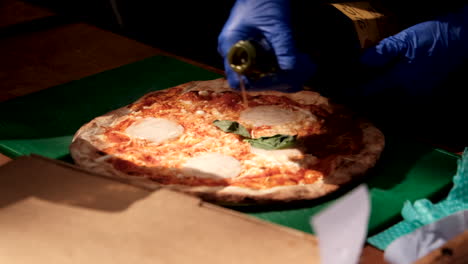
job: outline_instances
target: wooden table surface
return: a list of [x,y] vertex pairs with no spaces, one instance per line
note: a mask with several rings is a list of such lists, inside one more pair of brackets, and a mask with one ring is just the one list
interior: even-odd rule
[[[30,23],[37,19],[55,16],[54,12],[16,0],[2,0],[0,6],[0,102],[75,80],[159,54],[170,55],[165,52],[155,48],[82,22],[68,22],[41,28],[39,31],[26,31],[22,33],[1,35],[1,30],[19,24]],[[382,251],[368,245],[364,249],[360,263],[367,264],[375,264],[384,263]],[[175,56],[180,59],[210,70],[221,73],[220,70]],[[0,154],[0,165],[4,164],[12,159]]]
[[25,2],[14,0],[2,0],[0,3],[0,29],[38,19],[54,16],[55,14],[50,10],[38,7]]

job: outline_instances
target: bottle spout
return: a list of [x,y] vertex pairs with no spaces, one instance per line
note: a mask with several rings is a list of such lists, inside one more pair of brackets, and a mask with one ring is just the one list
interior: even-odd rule
[[230,50],[227,57],[230,66],[232,70],[240,74],[244,74],[244,73],[249,71],[252,66],[256,56],[256,52],[255,47],[249,41],[242,40],[233,45],[233,46]]

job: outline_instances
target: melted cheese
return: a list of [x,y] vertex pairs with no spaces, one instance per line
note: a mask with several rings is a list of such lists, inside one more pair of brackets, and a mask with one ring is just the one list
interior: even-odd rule
[[298,116],[295,112],[275,106],[265,105],[267,106],[258,106],[246,109],[240,115],[240,119],[245,122],[251,124],[255,126],[261,126],[266,125],[271,126],[280,125],[297,121]]
[[252,137],[256,138],[266,136],[272,136],[277,134],[292,135],[296,135],[308,127],[314,126],[317,121],[317,117],[308,111],[300,108],[286,109],[276,105],[261,105],[244,110],[240,115],[240,121],[250,127]]
[[145,139],[158,144],[163,142],[167,140],[174,139],[178,137],[183,134],[184,130],[182,126],[175,122],[170,120],[161,118],[147,117],[135,123],[128,127],[125,131],[129,136]]
[[236,159],[230,156],[217,153],[205,153],[201,155],[190,159],[183,165],[183,171],[185,175],[190,176],[194,176],[204,178],[231,178],[235,177],[239,175],[241,171],[241,166],[240,162]]

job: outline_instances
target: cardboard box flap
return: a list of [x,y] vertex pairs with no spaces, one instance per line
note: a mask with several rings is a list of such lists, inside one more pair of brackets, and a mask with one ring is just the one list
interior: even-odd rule
[[126,208],[132,203],[149,195],[150,193],[139,188],[113,181],[91,175],[80,169],[74,166],[45,158],[33,156],[23,156],[0,167],[0,208],[31,196],[46,200],[63,204],[75,205],[94,209],[111,211],[122,210]]
[[72,169],[55,162],[33,157],[22,157],[0,168],[0,252],[0,263],[176,263],[319,263],[317,242],[314,237],[308,234],[262,221],[212,204],[201,202],[198,198],[164,189],[152,192],[105,178],[96,177],[79,170]]
[[398,29],[394,15],[387,10],[378,10],[372,6],[372,2],[360,1],[356,1],[352,2],[348,2],[330,3],[332,5],[346,16],[353,22],[360,44],[361,48],[366,48],[375,45],[384,38],[394,34],[398,31]]

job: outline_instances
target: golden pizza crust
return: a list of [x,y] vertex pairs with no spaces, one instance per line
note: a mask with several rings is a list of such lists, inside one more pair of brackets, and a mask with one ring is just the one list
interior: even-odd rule
[[[284,96],[299,103],[309,105],[319,105],[329,110],[330,106],[329,100],[318,93],[313,91],[308,91],[304,90],[293,93],[286,93],[275,91],[248,91],[248,94],[253,96],[258,95],[265,95]],[[233,91],[229,86],[227,81],[222,78],[208,81],[194,81],[184,84],[183,83],[184,92],[195,91],[200,91],[207,90],[216,92]]]
[[[131,112],[131,105],[129,105],[95,118],[80,128],[76,133],[70,147],[70,152],[76,164],[100,174],[113,178],[123,179],[141,187],[152,189],[164,187],[201,197],[203,199],[214,202],[232,204],[254,204],[300,200],[307,200],[322,197],[337,190],[344,185],[360,179],[370,168],[374,167],[384,147],[385,142],[383,133],[367,121],[359,120],[362,133],[363,145],[357,154],[337,156],[333,161],[332,169],[327,176],[311,184],[280,186],[259,190],[233,186],[215,186],[161,185],[151,179],[151,175],[157,175],[159,168],[140,168],[145,171],[147,175],[129,175],[115,168],[109,160],[118,158],[101,151],[108,146],[105,141],[96,139],[96,135],[103,133],[105,127],[111,126]],[[272,92],[249,92],[249,95],[281,95],[304,104],[311,104],[318,105],[329,111],[333,111],[332,106],[327,99],[315,92],[305,91],[289,94],[271,91]],[[232,91],[228,86],[224,78],[215,80],[192,82],[178,86],[184,88],[183,92],[194,91],[202,91],[206,90],[218,92],[227,91]],[[135,102],[135,104],[147,96],[161,91],[157,91],[146,95]]]

